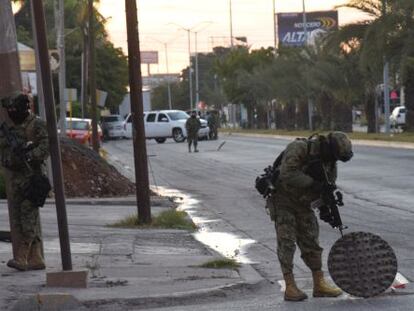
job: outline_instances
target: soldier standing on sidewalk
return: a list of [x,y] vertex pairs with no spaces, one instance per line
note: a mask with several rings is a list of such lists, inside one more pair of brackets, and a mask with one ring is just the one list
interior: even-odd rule
[[30,270],[39,270],[46,269],[42,253],[42,248],[40,228],[39,207],[44,203],[38,203],[39,195],[45,199],[48,190],[43,187],[44,183],[39,183],[33,186],[33,176],[43,176],[42,171],[45,161],[49,155],[49,145],[46,124],[30,112],[29,107],[30,102],[27,95],[20,93],[15,96],[2,99],[1,103],[15,125],[10,127],[3,123],[0,130],[0,157],[2,169],[5,174],[8,189],[7,194],[12,210],[12,220],[16,229],[16,234],[19,238],[15,258],[8,261],[7,266],[21,271]]
[[187,119],[186,124],[187,135],[188,147],[188,151],[191,152],[191,146],[193,143],[194,147],[194,152],[198,152],[197,146],[198,144],[198,132],[201,127],[201,123],[199,119],[198,120],[196,111],[192,111],[191,114],[190,118]]

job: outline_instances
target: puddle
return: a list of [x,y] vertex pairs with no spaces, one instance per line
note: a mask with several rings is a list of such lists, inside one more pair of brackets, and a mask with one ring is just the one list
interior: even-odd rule
[[179,209],[187,212],[195,224],[198,226],[199,230],[193,235],[197,240],[219,253],[225,257],[233,259],[240,263],[244,263],[249,264],[253,263],[248,257],[246,253],[247,247],[257,241],[250,239],[245,239],[233,234],[225,232],[219,232],[211,225],[220,223],[222,219],[210,219],[206,217],[201,217],[200,212],[197,208],[199,201],[191,197],[176,190],[168,189],[162,187],[158,187],[158,192],[162,195],[174,197],[176,202],[180,204]]

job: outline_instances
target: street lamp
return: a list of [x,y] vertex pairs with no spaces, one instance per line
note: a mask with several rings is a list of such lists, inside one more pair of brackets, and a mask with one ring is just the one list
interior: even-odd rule
[[[313,128],[313,105],[312,101],[309,96],[309,93],[308,78],[306,74],[306,87],[308,106],[308,116],[309,128],[312,132]],[[308,37],[307,22],[306,9],[305,4],[305,0],[302,0],[303,12],[303,21],[304,41],[304,46],[306,46],[308,42]]]
[[232,0],[229,0],[229,9],[230,25],[230,36],[231,48],[233,48],[233,29],[232,12]]
[[200,32],[204,30],[208,27],[209,27],[212,22],[208,22],[208,25],[207,25],[201,29],[197,30],[199,31],[194,31],[195,39],[195,67],[196,85],[196,103],[195,101],[196,106],[196,110],[197,110],[197,106],[200,101],[199,90],[199,76],[198,59],[197,40],[197,36],[198,32]]
[[183,27],[183,26],[173,22],[166,24],[169,25],[174,25],[187,32],[188,36],[188,44],[189,64],[189,74],[188,72],[189,78],[189,94],[190,106],[190,110],[193,110],[193,101],[192,82],[192,75],[191,70],[192,72],[191,57],[191,31],[196,28],[205,23],[211,23],[207,21],[203,21],[194,26],[190,28]]
[[179,37],[175,37],[175,38],[169,41],[163,41],[153,38],[148,38],[159,43],[163,45],[164,46],[165,56],[166,65],[167,81],[168,97],[169,109],[172,110],[172,101],[171,88],[169,74],[169,69],[168,50],[168,44],[169,44],[176,40]]

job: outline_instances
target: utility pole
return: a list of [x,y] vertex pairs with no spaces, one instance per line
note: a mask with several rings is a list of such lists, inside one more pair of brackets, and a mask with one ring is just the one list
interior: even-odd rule
[[[13,13],[11,3],[9,0],[0,0],[0,69],[0,99],[12,96],[14,93],[22,90],[22,84],[21,79],[19,58],[18,53],[16,31]],[[7,194],[8,202],[8,208],[10,229],[10,233],[12,242],[13,258],[16,258],[20,237],[13,220],[14,219],[13,214],[14,211],[10,203],[10,196]],[[2,122],[6,122],[10,121],[6,110],[2,107],[0,107],[0,117]],[[8,181],[6,184],[6,192],[10,194],[10,186]],[[10,180],[10,176],[5,176],[6,180]],[[2,234],[7,234],[7,231],[3,231]],[[3,173],[7,174],[6,169]]]
[[169,70],[168,53],[168,43],[163,43],[164,45],[166,61],[166,65],[167,79],[168,97],[169,109],[172,110],[172,101],[170,79],[169,74]]
[[133,134],[134,158],[135,169],[136,191],[138,210],[138,216],[139,222],[147,224],[151,223],[151,212],[149,190],[149,182],[147,156],[143,115],[142,80],[139,37],[136,0],[125,0],[128,47],[129,78],[130,88],[131,107]]
[[64,0],[55,0],[54,4],[55,12],[55,25],[56,33],[57,37],[56,44],[58,50],[59,58],[59,95],[60,105],[59,103],[60,111],[60,118],[59,122],[61,131],[60,130],[60,135],[65,138],[66,134],[66,104],[64,96],[66,85],[66,75],[65,52],[65,39],[64,28],[65,30],[64,21]]
[[189,74],[188,72],[189,80],[189,92],[190,106],[190,110],[193,110],[193,98],[192,75],[192,71],[191,52],[191,35],[189,27],[188,29],[183,29],[187,31],[188,35],[188,45],[189,63]]
[[[198,54],[198,33],[200,32],[209,26],[210,25],[208,25],[197,31],[194,31],[195,39],[195,66],[196,92],[196,106],[200,102],[199,81],[199,73]],[[210,24],[212,22],[207,22]],[[196,107],[197,110],[197,106]]]
[[[384,59],[383,77],[384,89],[384,106],[385,130],[386,134],[390,134],[390,119],[389,121],[390,113],[390,101],[389,80],[389,63],[386,55],[385,54]],[[382,0],[382,4],[383,16],[385,17],[387,13],[387,5],[386,0]]]
[[20,67],[17,46],[16,31],[11,4],[10,0],[0,0],[0,53],[0,98],[11,96],[14,92],[22,90],[22,85],[20,73]]
[[198,109],[198,104],[200,100],[199,87],[199,75],[198,60],[197,41],[197,36],[198,32],[194,32],[195,38],[195,81],[196,85],[195,90],[196,90],[195,107],[197,111]]
[[35,27],[37,45],[39,52],[40,67],[44,96],[47,124],[50,148],[50,154],[52,165],[54,189],[60,242],[62,265],[64,271],[72,270],[72,266],[68,227],[65,200],[61,159],[60,146],[57,132],[55,108],[53,93],[52,80],[50,68],[49,57],[46,34],[46,27],[45,18],[42,0],[31,0],[33,9],[33,16]]
[[[87,110],[88,105],[88,71],[89,65],[88,67],[89,51],[88,53],[89,45],[89,23],[85,15],[82,27],[83,47],[81,67],[82,65],[81,74],[82,72],[81,84],[81,102],[82,118],[84,118],[89,114]],[[87,4],[82,4],[85,5]]]
[[88,0],[89,28],[89,90],[89,94],[91,102],[91,108],[92,130],[92,147],[95,152],[99,153],[99,145],[97,125],[97,113],[96,90],[96,71],[95,40],[94,13],[93,0]]
[[[179,27],[183,30],[187,31],[188,37],[188,45],[189,63],[189,89],[190,105],[190,109],[193,110],[193,95],[192,76],[192,72],[191,53],[191,34],[192,30],[197,28],[200,24],[207,23],[212,23],[209,21],[204,21],[200,23],[199,23],[195,26],[191,28],[186,28],[178,24],[174,23],[168,23],[175,25]],[[197,107],[194,108],[197,109]]]
[[229,0],[229,9],[230,25],[230,39],[231,47],[232,49],[234,45],[233,36],[233,28],[232,11],[232,0]]
[[[273,18],[273,22],[274,28],[273,26],[274,32],[274,48],[276,52],[277,46],[277,34],[276,17],[276,9],[275,4],[276,0],[272,0],[273,8],[272,12]],[[276,56],[276,53],[275,54]]]
[[[308,105],[308,120],[309,128],[312,132],[313,128],[313,105],[312,101],[309,96],[309,88],[308,77],[307,75],[308,71],[306,71],[306,78],[305,76],[306,82],[306,89]],[[305,4],[305,0],[302,0],[303,8],[303,19],[304,39],[304,46],[307,46],[308,40],[307,22],[306,9]]]

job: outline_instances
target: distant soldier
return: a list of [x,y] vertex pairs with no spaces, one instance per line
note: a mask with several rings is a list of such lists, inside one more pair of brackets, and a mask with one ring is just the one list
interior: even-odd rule
[[8,261],[7,265],[20,271],[45,269],[44,258],[43,260],[40,228],[39,207],[43,205],[50,188],[50,184],[42,172],[43,165],[49,154],[49,142],[45,123],[29,112],[29,99],[27,95],[19,94],[13,97],[2,99],[1,104],[6,110],[14,125],[9,127],[4,121],[0,126],[0,157],[2,169],[5,174],[8,190],[7,194],[12,213],[12,219],[18,238],[18,244],[15,258]]
[[201,123],[199,119],[197,117],[197,112],[192,110],[190,118],[187,119],[186,124],[187,135],[188,147],[188,151],[191,152],[191,146],[193,143],[194,147],[194,152],[198,152],[197,146],[198,144],[198,132],[201,127]]
[[[306,299],[307,295],[298,288],[295,282],[293,274],[293,262],[296,245],[300,248],[302,259],[312,272],[313,278],[313,297],[336,297],[341,295],[341,290],[328,284],[323,275],[322,268],[322,249],[319,243],[319,226],[314,212],[311,208],[311,203],[321,197],[324,185],[320,181],[327,177],[331,182],[335,182],[337,175],[337,161],[348,162],[353,155],[351,142],[343,132],[333,132],[326,136],[320,135],[314,136],[309,139],[297,139],[287,146],[281,159],[280,173],[275,186],[276,190],[272,194],[268,201],[268,207],[272,218],[275,222],[277,237],[277,253],[286,285],[284,300],[299,301]],[[314,169],[311,164],[316,160],[322,162],[324,173]]]
[[208,125],[210,129],[209,136],[210,139],[214,139],[214,140],[218,139],[218,131],[219,121],[217,113],[214,111],[210,111],[208,117],[207,122],[208,120]]

